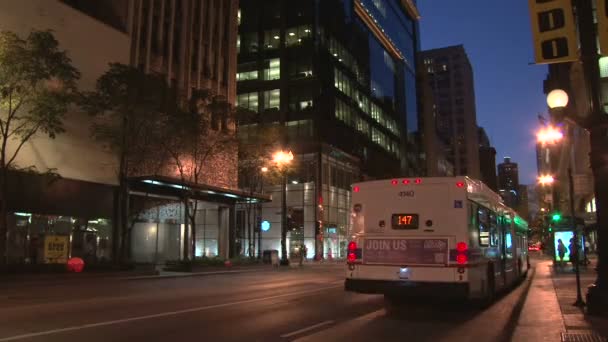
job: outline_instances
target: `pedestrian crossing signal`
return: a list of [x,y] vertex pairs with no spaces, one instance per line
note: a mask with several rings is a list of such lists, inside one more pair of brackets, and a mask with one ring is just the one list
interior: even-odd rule
[[571,0],[529,0],[529,4],[532,32],[534,42],[535,56],[536,63],[543,64],[574,61],[578,59],[577,52],[577,41],[576,30]]

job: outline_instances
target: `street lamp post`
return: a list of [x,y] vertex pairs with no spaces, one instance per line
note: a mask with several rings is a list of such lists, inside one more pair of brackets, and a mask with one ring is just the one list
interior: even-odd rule
[[281,186],[282,199],[281,222],[281,265],[289,265],[289,261],[287,257],[287,249],[286,242],[287,226],[286,228],[287,220],[286,191],[287,185],[287,166],[290,164],[294,157],[291,151],[286,152],[281,150],[273,154],[273,161],[279,169],[282,177]]
[[[262,259],[261,241],[261,237],[262,231],[261,222],[259,222],[262,216],[262,207],[261,203],[259,204],[258,205],[258,216],[260,219],[257,220],[258,227],[258,260]],[[260,170],[261,171],[260,176],[260,190],[263,195],[264,192],[264,175],[269,171],[268,167],[263,166]]]
[[[573,245],[575,253],[570,257],[573,257],[573,263],[576,275],[577,295],[577,299],[573,305],[578,306],[584,306],[585,304],[582,298],[580,283],[579,256],[580,252],[578,244],[578,229],[574,204],[574,191],[572,171],[572,161],[568,157],[568,174],[569,208],[573,231],[573,237],[574,241]],[[543,145],[550,144],[556,144],[563,140],[564,136],[562,132],[551,126],[547,126],[539,131],[537,135],[537,141]],[[568,96],[566,92],[560,89],[557,89],[550,92],[547,97],[547,103],[551,111],[557,111],[562,110],[567,106],[568,100]],[[549,175],[539,177],[539,184],[549,185],[554,183],[554,178]]]

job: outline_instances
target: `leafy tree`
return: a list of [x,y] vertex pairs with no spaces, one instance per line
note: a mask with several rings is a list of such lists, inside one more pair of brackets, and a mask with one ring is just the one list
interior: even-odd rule
[[[77,81],[80,75],[65,51],[60,50],[58,42],[50,31],[31,31],[25,40],[10,31],[1,31],[0,37],[0,196],[0,263],[5,263],[7,258],[8,200],[8,184],[9,170],[19,170],[25,168],[16,164],[16,159],[25,144],[38,135],[45,135],[52,139],[64,132],[63,119],[75,97]],[[31,166],[25,166],[31,170],[35,168]]]
[[[235,111],[227,101],[221,96],[214,95],[209,90],[200,90],[194,92],[186,109],[166,112],[167,116],[165,122],[167,129],[162,140],[166,152],[182,183],[187,184],[199,184],[205,182],[205,176],[211,169],[217,172],[221,165],[214,165],[215,158],[221,153],[236,150],[235,127]],[[194,259],[196,245],[196,213],[198,209],[198,200],[191,201],[197,191],[191,187],[184,187],[184,200],[186,216],[190,222],[186,226],[186,232],[190,232],[191,247],[187,245],[188,239],[184,239],[184,260]]]
[[160,172],[163,166],[164,156],[161,155],[160,140],[164,130],[161,121],[167,116],[163,113],[175,111],[176,103],[174,92],[167,85],[163,77],[157,74],[147,74],[134,67],[120,64],[110,64],[110,69],[98,79],[95,90],[83,94],[80,105],[97,118],[92,127],[92,134],[96,139],[104,144],[106,148],[115,153],[119,161],[117,172],[119,183],[119,224],[121,233],[119,241],[115,241],[115,252],[119,254],[117,259],[124,261],[127,255],[130,233],[134,225],[135,220],[129,223],[130,214],[128,177],[133,175],[156,174]]

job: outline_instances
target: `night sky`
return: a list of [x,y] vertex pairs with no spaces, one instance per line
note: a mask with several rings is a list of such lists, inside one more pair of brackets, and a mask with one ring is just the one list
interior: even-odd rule
[[548,72],[545,65],[528,65],[533,62],[533,50],[527,1],[478,1],[426,0],[417,2],[422,17],[420,21],[422,50],[463,44],[471,62],[474,74],[478,124],[486,129],[492,144],[497,150],[497,163],[502,162],[504,156],[510,156],[514,162],[519,163],[520,183],[530,184],[536,181],[536,166],[534,141],[535,137],[534,132],[538,127],[537,115],[547,111],[545,97],[542,91],[542,82]]

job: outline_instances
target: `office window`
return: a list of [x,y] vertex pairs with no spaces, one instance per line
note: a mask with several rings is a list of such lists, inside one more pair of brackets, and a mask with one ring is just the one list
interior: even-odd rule
[[299,45],[310,37],[312,33],[311,29],[309,25],[305,25],[286,29],[285,36],[286,46],[290,46]]
[[266,60],[263,72],[263,79],[266,80],[273,80],[280,79],[280,60],[281,59],[278,58],[274,59]]
[[254,53],[258,52],[258,39],[257,32],[252,32],[250,33],[243,33],[239,36],[239,40],[237,42],[237,47],[239,48],[238,52],[249,53]]
[[275,49],[279,48],[280,44],[280,30],[278,29],[272,29],[274,30],[269,30],[264,32],[264,48],[268,50],[269,49]]
[[280,89],[272,89],[274,90],[264,91],[264,107],[262,107],[266,110],[270,109],[274,109],[279,110],[280,108]]
[[258,112],[258,93],[256,92],[251,92],[253,93],[249,93],[241,94],[237,95],[237,107],[240,107],[248,109],[255,112]]
[[257,71],[253,71],[241,72],[237,73],[236,78],[237,81],[241,81],[252,80],[258,79],[258,71],[256,70]]

